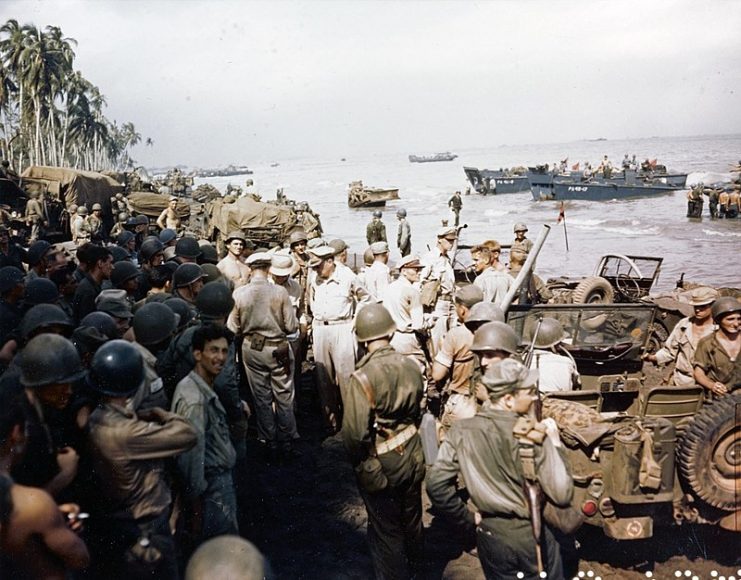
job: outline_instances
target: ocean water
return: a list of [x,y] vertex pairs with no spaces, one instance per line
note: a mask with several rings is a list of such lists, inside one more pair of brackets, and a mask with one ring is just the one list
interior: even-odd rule
[[[277,159],[261,164],[249,164],[255,175],[195,180],[196,184],[207,182],[224,191],[228,183],[243,186],[246,178],[254,179],[254,189],[266,199],[273,197],[280,186],[291,200],[307,201],[320,215],[326,239],[343,238],[359,254],[366,248],[365,229],[373,210],[347,208],[347,184],[356,179],[371,187],[399,187],[400,200],[388,203],[383,216],[393,251],[391,260],[399,259],[395,244],[397,226],[396,209],[405,207],[412,228],[413,253],[422,253],[435,244],[435,231],[443,219],[452,219],[446,203],[455,190],[465,191],[468,185],[462,166],[493,169],[549,163],[568,157],[569,164],[590,161],[595,167],[605,153],[617,167],[626,152],[640,160],[656,158],[671,171],[688,172],[688,185],[701,181],[707,184],[737,177],[728,170],[741,159],[741,135],[573,142],[560,144],[506,145],[488,149],[455,149],[459,157],[451,162],[417,164],[408,162],[407,154],[428,154],[433,152],[419,151],[339,159]],[[664,257],[657,289],[671,289],[682,272],[685,279],[720,286],[741,287],[741,220],[710,220],[705,203],[703,220],[686,219],[686,190],[656,197],[604,202],[574,201],[565,204],[566,227],[557,223],[559,202],[533,201],[529,192],[488,196],[464,195],[460,222],[468,225],[460,237],[470,245],[491,238],[503,244],[512,243],[514,222],[525,222],[529,228],[528,238],[535,239],[545,223],[552,228],[539,257],[536,272],[543,278],[562,275],[584,276],[592,274],[601,256],[607,253]],[[279,162],[279,167],[270,167],[270,162]],[[569,251],[564,236],[568,233]]]

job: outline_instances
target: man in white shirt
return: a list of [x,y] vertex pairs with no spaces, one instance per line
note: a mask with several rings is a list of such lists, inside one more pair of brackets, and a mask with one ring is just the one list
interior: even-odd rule
[[484,296],[483,301],[490,302],[500,306],[505,296],[514,282],[514,278],[505,271],[498,267],[498,262],[500,247],[498,243],[494,242],[492,246],[479,245],[474,247],[471,251],[471,255],[474,260],[474,266],[478,274],[473,283],[482,290]]
[[389,250],[387,242],[377,242],[369,246],[374,259],[373,264],[366,270],[365,277],[365,285],[370,294],[380,301],[391,280],[390,270],[387,264],[389,256]]
[[[544,393],[564,391],[570,391],[581,382],[575,362],[568,352],[561,345],[565,335],[562,326],[558,320],[551,318],[543,318],[536,337],[530,368],[539,370],[539,390]],[[535,321],[531,321],[533,325],[525,330],[526,342],[532,343],[532,335],[539,324]]]

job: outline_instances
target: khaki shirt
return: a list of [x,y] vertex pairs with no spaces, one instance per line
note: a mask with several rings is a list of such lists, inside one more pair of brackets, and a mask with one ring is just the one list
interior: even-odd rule
[[235,290],[240,287],[245,285],[249,282],[251,270],[240,258],[236,257],[230,252],[224,258],[217,263],[217,267],[224,277],[232,282]]
[[455,278],[450,256],[444,255],[440,252],[439,248],[435,247],[422,259],[423,268],[420,277],[421,281],[432,280],[440,280],[441,284],[440,291],[440,295],[447,300],[452,300],[455,284]]
[[389,267],[381,262],[375,261],[374,262],[371,267],[368,268],[365,273],[365,287],[376,299],[380,301],[384,293],[390,282],[390,271]]
[[419,290],[401,275],[397,280],[391,283],[386,290],[383,296],[383,305],[389,312],[397,327],[397,332],[408,333],[424,329],[424,317],[420,294]]
[[298,330],[298,322],[295,311],[285,288],[271,283],[267,279],[259,278],[236,290],[233,294],[235,305],[229,317],[227,325],[229,329],[237,334],[246,335],[257,333],[269,339],[280,339],[294,333]]
[[186,452],[196,444],[197,438],[196,429],[184,418],[168,412],[163,422],[150,422],[139,419],[133,411],[113,404],[102,404],[92,412],[89,422],[89,439],[96,473],[104,485],[105,492],[118,502],[118,506],[110,506],[117,511],[123,509],[135,519],[158,516],[170,508],[171,496],[163,460]]
[[531,250],[533,246],[533,242],[526,238],[521,241],[515,239],[511,245],[510,251],[518,250],[528,254]]
[[692,386],[696,384],[693,374],[693,366],[696,349],[701,339],[718,329],[715,325],[708,325],[705,334],[695,336],[695,331],[689,316],[679,321],[672,331],[662,348],[656,352],[657,364],[664,365],[671,362],[675,362],[674,384],[678,386]]
[[700,340],[695,353],[694,366],[702,369],[711,381],[716,381],[722,383],[731,391],[741,388],[741,362],[739,358],[732,360],[717,339],[717,331]]
[[470,349],[473,342],[473,333],[463,325],[452,328],[444,337],[440,349],[435,357],[435,362],[439,363],[450,370],[450,384],[448,388],[450,392],[467,395],[471,394],[470,389],[470,381],[474,368],[474,356]]
[[510,288],[514,282],[514,278],[504,271],[498,271],[493,267],[489,267],[476,277],[473,283],[483,291],[483,302],[492,302],[497,305],[500,305]]
[[364,305],[371,302],[371,296],[355,274],[347,267],[337,267],[328,279],[323,279],[315,275],[310,277],[310,304],[314,321],[325,321],[348,320],[354,316],[356,303]]

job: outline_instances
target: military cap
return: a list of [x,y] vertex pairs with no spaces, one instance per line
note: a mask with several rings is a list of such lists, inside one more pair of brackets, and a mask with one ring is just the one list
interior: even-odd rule
[[455,227],[442,227],[437,230],[437,238],[456,239],[457,237],[457,231]]
[[287,276],[291,274],[293,270],[294,262],[292,257],[278,254],[273,254],[271,259],[270,274],[277,276]]
[[515,233],[519,231],[528,231],[528,227],[523,223],[516,223],[513,229]]
[[373,255],[379,255],[384,254],[389,252],[388,243],[381,241],[371,244],[370,249]]
[[690,294],[690,304],[693,306],[703,306],[711,304],[718,298],[718,293],[715,289],[708,287],[699,287],[692,290]]
[[176,196],[170,196],[168,201],[170,202],[174,201],[176,202],[178,201],[178,197]]
[[289,245],[292,246],[295,244],[302,242],[306,243],[308,239],[306,232],[302,230],[296,230],[291,233],[289,237]]
[[328,245],[333,248],[336,255],[342,252],[348,248],[348,246],[344,240],[340,239],[332,239]]
[[84,205],[80,206],[79,205],[77,212],[78,215],[83,216],[88,215],[88,210],[86,206]]
[[425,267],[421,263],[419,257],[415,255],[407,255],[400,260],[398,264],[398,269],[407,268],[421,269]]
[[122,290],[105,290],[96,299],[96,310],[106,313],[113,317],[123,319],[129,319],[133,317],[130,306],[126,298],[126,292]]
[[261,267],[271,266],[271,256],[266,252],[257,252],[252,254],[248,257],[246,262],[248,266]]
[[477,286],[473,284],[470,284],[459,288],[455,295],[455,302],[463,305],[469,308],[483,300],[483,291]]
[[528,389],[535,386],[537,382],[539,374],[537,370],[529,370],[521,363],[513,359],[504,359],[492,363],[488,366],[482,380],[491,398],[497,398],[520,389]]
[[0,269],[0,293],[4,293],[9,291],[19,284],[23,282],[24,278],[24,274],[21,270],[14,266],[6,266],[1,268]]
[[308,249],[312,249],[327,245],[326,241],[322,238],[320,237],[316,237],[308,241],[307,245]]
[[239,240],[245,243],[246,238],[242,230],[233,230],[227,235],[226,240],[227,244],[234,240]]
[[331,247],[327,246],[320,246],[309,250],[310,257],[309,266],[313,268],[320,265],[323,260],[334,257],[334,251]]

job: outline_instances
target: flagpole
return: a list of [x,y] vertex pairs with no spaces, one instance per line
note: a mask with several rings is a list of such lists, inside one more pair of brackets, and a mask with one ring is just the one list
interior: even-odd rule
[[564,202],[562,201],[561,203],[559,216],[558,219],[559,222],[563,222],[564,233],[565,239],[566,251],[569,252],[569,248],[568,235],[566,223],[565,212]]

